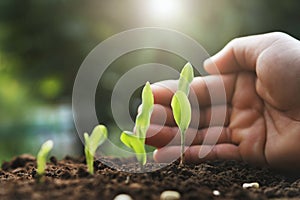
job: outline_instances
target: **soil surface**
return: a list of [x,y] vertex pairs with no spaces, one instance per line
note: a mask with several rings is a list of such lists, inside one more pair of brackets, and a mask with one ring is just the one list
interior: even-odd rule
[[[260,168],[252,167],[244,163],[232,161],[221,161],[207,162],[197,165],[189,165],[179,166],[177,161],[163,168],[153,172],[143,173],[136,173],[124,172],[114,169],[119,167],[127,171],[139,168],[138,164],[132,160],[124,164],[112,168],[105,165],[99,161],[95,161],[95,175],[88,175],[84,158],[76,159],[69,157],[59,161],[54,157],[51,157],[47,167],[46,173],[42,181],[44,182],[39,182],[36,173],[36,162],[35,157],[28,155],[23,155],[13,159],[9,162],[4,162],[0,171],[0,200],[17,199],[40,199],[44,200],[53,199],[71,200],[84,199],[114,199],[117,194],[128,194],[134,199],[159,199],[162,192],[168,190],[173,190],[179,192],[182,199],[276,199],[300,199],[300,178],[289,178],[264,168]],[[253,188],[243,189],[242,183],[259,182],[260,188]],[[145,169],[158,168],[159,164],[151,162],[146,164]],[[111,162],[110,164],[118,163],[119,159],[106,158],[105,162]],[[217,196],[213,194],[213,190],[218,190],[221,194]]]

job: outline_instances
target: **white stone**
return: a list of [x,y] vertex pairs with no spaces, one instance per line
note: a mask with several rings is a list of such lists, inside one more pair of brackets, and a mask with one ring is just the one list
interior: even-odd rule
[[255,182],[251,182],[253,183],[243,183],[242,187],[245,189],[250,188],[259,188],[259,183]]
[[168,190],[170,191],[165,191],[161,194],[160,199],[161,200],[179,200],[180,198],[180,193],[176,191],[174,191]]
[[117,195],[114,199],[115,200],[134,200],[131,198],[132,197],[127,194],[121,194]]
[[217,190],[213,190],[213,195],[218,196],[220,195],[220,192]]

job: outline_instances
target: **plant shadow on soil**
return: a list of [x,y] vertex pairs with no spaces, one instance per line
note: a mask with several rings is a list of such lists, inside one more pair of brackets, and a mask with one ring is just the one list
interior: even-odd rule
[[[180,166],[177,161],[163,167],[159,164],[152,161],[148,162],[145,167],[145,171],[151,171],[153,168],[162,168],[155,171],[144,173],[133,173],[129,172],[140,167],[134,159],[102,158],[111,168],[99,161],[94,161],[95,171],[95,175],[90,175],[87,171],[84,158],[73,158],[68,156],[59,161],[54,157],[50,157],[43,183],[38,183],[36,171],[36,162],[35,157],[28,155],[21,155],[8,162],[4,162],[0,171],[0,200],[21,199],[45,200],[52,199],[113,199],[116,195],[125,193],[130,195],[134,199],[159,199],[162,192],[166,190],[173,190],[178,191],[181,195],[181,199],[300,199],[300,178],[293,178],[284,176],[265,168],[253,167],[245,163],[233,161],[216,161],[206,162],[196,165],[186,165]],[[261,186],[258,188],[242,189],[242,184],[246,182],[258,182]],[[221,195],[215,196],[212,190],[218,190]]]

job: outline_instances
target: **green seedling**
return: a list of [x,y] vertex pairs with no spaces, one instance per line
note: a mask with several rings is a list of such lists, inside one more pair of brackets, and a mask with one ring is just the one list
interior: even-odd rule
[[180,74],[180,76],[178,86],[178,91],[182,91],[183,92],[188,96],[190,88],[190,84],[192,81],[194,77],[194,74],[192,65],[189,63],[187,63],[183,68]]
[[152,112],[153,108],[154,100],[151,88],[149,82],[147,82],[144,87],[142,93],[142,100],[141,111],[138,115],[136,119],[135,126],[135,133],[128,131],[123,131],[121,135],[120,139],[123,143],[134,151],[136,155],[136,157],[141,167],[142,167],[146,164],[147,160],[145,148],[145,141],[146,133],[150,125],[150,119]]
[[172,99],[171,104],[172,109],[174,118],[177,125],[178,125],[181,137],[181,151],[180,155],[181,159],[180,164],[184,164],[184,154],[185,140],[185,136],[186,130],[187,130],[191,120],[191,107],[190,103],[188,99],[188,96],[190,88],[190,84],[192,81],[194,77],[193,68],[191,64],[187,63],[182,70],[180,76],[178,85],[178,89],[174,95]]
[[107,138],[107,130],[105,126],[103,125],[97,125],[92,132],[92,133],[89,137],[88,133],[84,133],[85,147],[85,154],[88,171],[90,174],[94,174],[94,164],[93,166],[94,160],[94,156],[97,149]]
[[38,177],[42,177],[44,175],[46,166],[47,157],[50,151],[52,150],[53,146],[53,141],[51,140],[49,140],[42,144],[42,145],[37,155],[37,171]]

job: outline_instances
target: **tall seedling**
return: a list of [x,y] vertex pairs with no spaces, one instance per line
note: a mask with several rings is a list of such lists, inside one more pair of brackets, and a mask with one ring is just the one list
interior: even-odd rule
[[181,153],[180,155],[181,159],[180,164],[184,164],[184,156],[185,138],[185,134],[187,129],[188,129],[191,119],[191,107],[190,103],[188,99],[188,96],[190,88],[190,84],[192,81],[194,77],[193,68],[191,64],[187,63],[183,68],[181,72],[178,85],[178,89],[174,95],[172,99],[171,104],[172,109],[174,118],[177,125],[178,125],[181,137]]
[[150,119],[152,112],[153,108],[154,100],[151,88],[149,82],[147,82],[144,87],[142,93],[142,100],[141,111],[138,115],[135,122],[135,133],[128,131],[123,131],[121,135],[120,139],[123,143],[134,151],[136,155],[136,157],[141,167],[142,167],[146,164],[147,160],[145,148],[145,141],[146,133],[150,125]]

